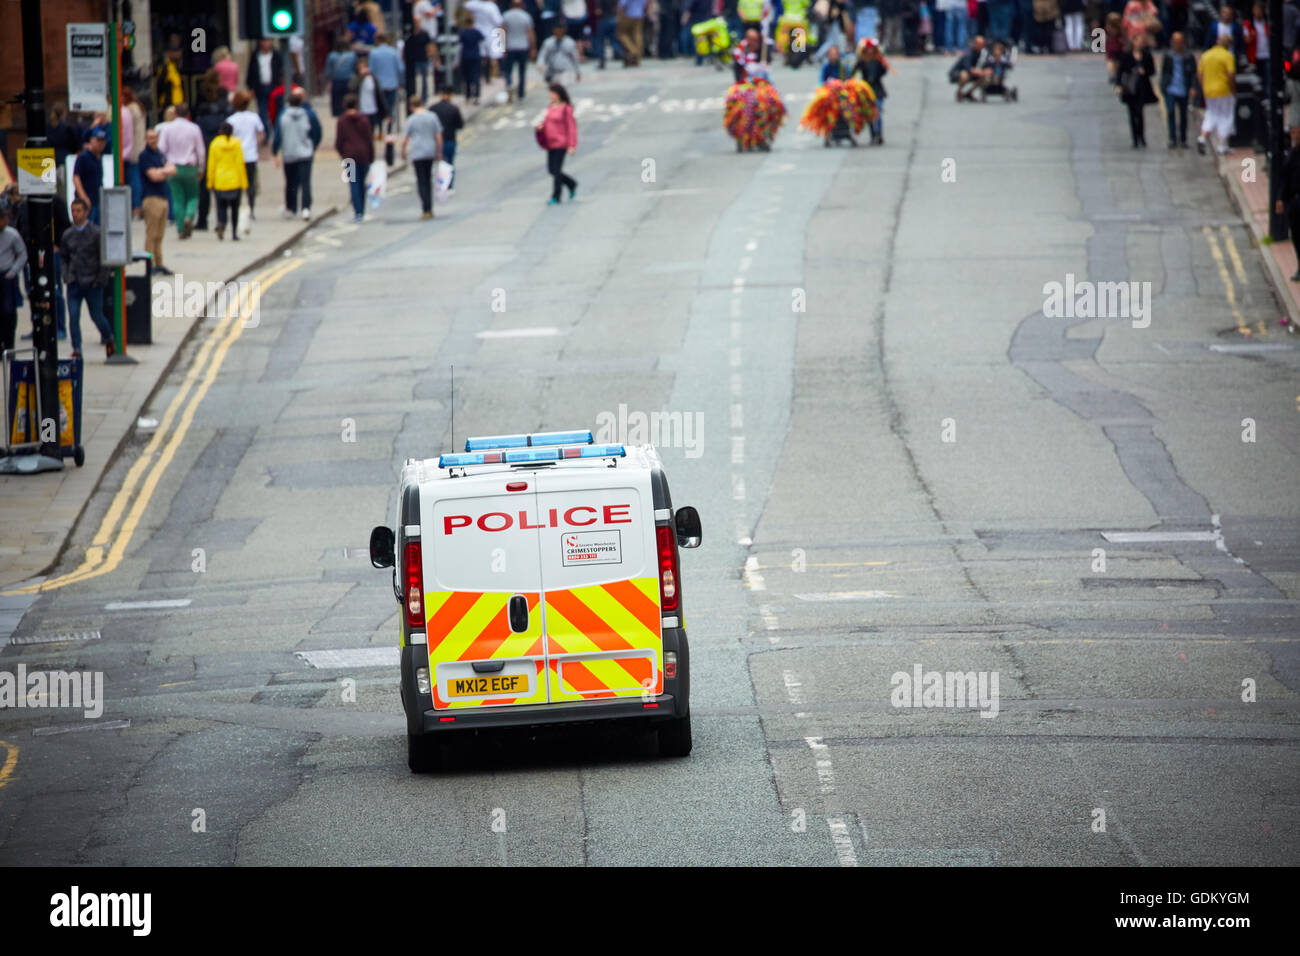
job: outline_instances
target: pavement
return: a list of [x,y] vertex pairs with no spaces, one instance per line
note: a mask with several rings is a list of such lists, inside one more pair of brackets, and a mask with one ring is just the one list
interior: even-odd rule
[[[86,464],[78,469],[69,458],[61,471],[28,476],[0,475],[0,589],[31,586],[56,562],[87,502],[137,426],[140,414],[175,363],[184,345],[205,321],[215,322],[217,301],[207,298],[209,316],[179,309],[152,321],[152,344],[128,346],[135,365],[108,365],[93,344],[98,341],[89,318],[83,315],[85,367],[81,434]],[[245,279],[265,264],[278,258],[309,229],[342,209],[350,215],[349,197],[338,172],[338,155],[333,149],[335,122],[330,114],[328,97],[316,97],[312,102],[322,125],[322,142],[312,169],[313,207],[311,221],[284,217],[284,175],[271,159],[269,146],[263,150],[255,222],[250,223],[246,201],[240,208],[241,233],[238,243],[216,239],[214,202],[208,232],[195,232],[191,240],[181,241],[170,223],[164,242],[162,258],[175,277],[154,276],[157,282],[227,283]],[[30,603],[31,595],[0,594],[0,645],[17,624],[17,614]],[[484,85],[484,105],[471,106],[458,102],[468,123],[482,111],[497,108],[492,96],[504,88],[499,80]],[[133,249],[144,250],[144,223],[133,224]],[[19,315],[19,329],[30,329],[26,308]],[[60,341],[61,354],[72,348],[67,339]],[[400,173],[406,165],[399,160],[393,172]]]
[[[881,148],[825,148],[795,122],[816,81],[811,70],[774,72],[792,115],[769,153],[735,153],[719,122],[728,75],[675,62],[589,75],[578,94],[577,201],[546,206],[550,183],[528,128],[538,105],[485,113],[461,159],[455,198],[425,223],[413,202],[389,202],[362,226],[335,218],[302,235],[263,277],[260,323],[201,327],[143,410],[159,429],[128,437],[0,657],[0,666],[103,675],[102,715],[55,706],[0,710],[0,863],[202,865],[1296,865],[1300,858],[1293,792],[1300,775],[1300,504],[1296,342],[1268,331],[1282,310],[1248,230],[1205,156],[1129,149],[1127,123],[1096,57],[1021,59],[1018,103],[954,104],[942,59],[895,60]],[[369,567],[366,544],[373,526],[391,522],[401,463],[448,450],[469,435],[591,427],[623,410],[677,414],[697,428],[656,434],[675,504],[699,508],[704,544],[681,557],[682,620],[689,633],[694,750],[686,760],[657,759],[624,734],[486,735],[457,742],[453,770],[423,777],[408,773],[395,662],[398,625],[391,575]],[[916,670],[999,681],[984,708],[897,693]],[[1053,283],[1091,291],[1063,315],[1048,307]]]

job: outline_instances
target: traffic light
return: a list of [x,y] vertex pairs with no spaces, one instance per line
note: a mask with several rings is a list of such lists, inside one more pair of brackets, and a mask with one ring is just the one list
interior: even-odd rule
[[303,0],[261,0],[261,16],[260,20],[262,36],[268,38],[302,36],[303,32]]

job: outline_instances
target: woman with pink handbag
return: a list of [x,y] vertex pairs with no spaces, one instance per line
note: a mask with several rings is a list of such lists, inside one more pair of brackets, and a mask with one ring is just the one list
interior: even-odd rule
[[566,154],[572,156],[576,152],[577,140],[576,124],[570,98],[565,88],[560,83],[552,83],[549,88],[550,103],[542,123],[534,128],[537,142],[547,153],[547,169],[553,180],[553,193],[548,205],[560,204],[562,188],[568,187],[571,202],[576,194],[577,181],[563,172],[563,164]]

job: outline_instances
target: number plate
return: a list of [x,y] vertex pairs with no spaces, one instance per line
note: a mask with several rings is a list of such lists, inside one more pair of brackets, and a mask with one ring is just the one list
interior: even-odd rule
[[488,675],[463,678],[450,678],[447,682],[447,698],[471,697],[499,694],[527,695],[529,684],[527,675],[517,674],[515,675]]

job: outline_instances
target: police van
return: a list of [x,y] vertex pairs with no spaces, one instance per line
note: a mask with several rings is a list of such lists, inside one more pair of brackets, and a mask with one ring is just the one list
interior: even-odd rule
[[691,750],[688,651],[677,550],[700,546],[700,519],[694,507],[673,508],[661,462],[653,446],[595,445],[590,430],[470,438],[463,453],[406,462],[402,472],[393,526],[373,529],[369,553],[374,567],[393,568],[393,591],[401,608],[401,696],[407,720],[409,766],[416,773],[439,769],[442,742],[451,731],[617,720],[638,722],[656,732],[661,755],[684,756]]

